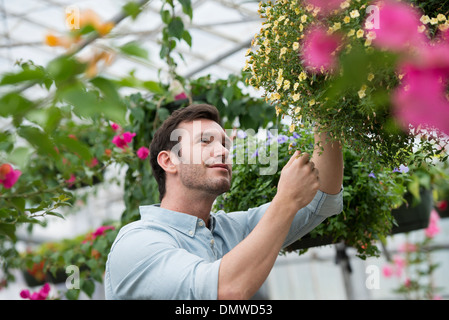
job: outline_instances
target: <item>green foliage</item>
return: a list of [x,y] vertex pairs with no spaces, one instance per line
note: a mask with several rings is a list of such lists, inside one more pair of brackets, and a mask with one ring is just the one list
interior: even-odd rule
[[[378,163],[368,162],[351,149],[345,147],[344,152],[345,169],[344,174],[344,208],[341,214],[329,218],[312,231],[309,236],[313,237],[324,236],[330,237],[335,241],[344,240],[346,244],[357,249],[358,256],[364,259],[370,256],[379,256],[378,240],[384,240],[390,233],[394,220],[391,210],[402,203],[408,177],[406,173],[393,172],[394,168],[388,169]],[[270,143],[271,148],[278,141],[287,141],[278,144],[277,169],[274,174],[266,175],[260,175],[260,169],[267,165],[257,162],[251,164],[247,162],[252,158],[251,145],[255,143],[258,147],[266,145],[264,140],[253,142],[254,137],[250,137],[243,143],[237,145],[236,158],[239,152],[246,152],[246,162],[233,166],[233,179],[230,191],[217,199],[216,208],[222,209],[226,212],[243,210],[263,204],[269,201],[275,196],[281,170],[291,156],[294,148],[311,154],[315,146],[311,130],[302,128],[295,135],[285,132]],[[283,137],[288,135],[288,140]],[[289,143],[295,143],[294,147]]]

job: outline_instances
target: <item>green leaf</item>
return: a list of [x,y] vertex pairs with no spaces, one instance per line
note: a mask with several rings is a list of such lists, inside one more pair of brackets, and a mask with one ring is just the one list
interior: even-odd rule
[[184,25],[181,18],[179,17],[174,17],[170,22],[168,25],[168,31],[169,35],[178,39],[182,39],[182,38],[184,31]]
[[120,47],[119,46],[119,50],[123,53],[128,55],[133,56],[139,57],[144,59],[148,59],[148,51],[140,46],[136,41],[131,41]]
[[33,108],[34,104],[29,100],[25,98],[18,93],[12,92],[14,93],[9,93],[0,98],[0,116],[3,117],[12,116],[24,113]]
[[55,212],[46,212],[46,216],[47,215],[55,216],[61,218],[65,220],[65,218],[62,214]]
[[193,12],[191,4],[191,0],[177,0],[181,3],[183,12],[189,16],[190,20],[192,20],[193,14]]
[[161,10],[161,15],[162,21],[166,24],[170,23],[171,15],[169,10],[163,10],[162,12]]
[[8,156],[8,162],[12,163],[16,165],[21,168],[25,168],[26,165],[33,151],[26,147],[16,147]]
[[182,37],[185,42],[191,47],[192,45],[192,38],[190,34],[187,30],[184,30]]
[[56,159],[60,157],[59,156],[56,150],[54,142],[51,139],[46,133],[35,127],[26,126],[18,127],[17,133],[22,137],[26,139],[31,145],[35,147],[38,153],[42,155],[49,156]]
[[21,82],[28,81],[34,81],[43,79],[45,77],[45,73],[42,69],[38,68],[36,69],[29,69],[23,70],[17,73],[9,73],[5,74],[0,82],[0,85],[4,85],[17,84]]
[[65,292],[65,296],[70,300],[77,300],[79,296],[80,292],[80,290],[78,289],[70,289]]
[[132,1],[127,3],[123,6],[123,11],[134,20],[135,20],[142,10],[138,3]]
[[0,235],[4,235],[8,237],[14,241],[16,240],[16,236],[15,233],[16,229],[15,224],[11,224],[5,223],[0,222]]
[[82,284],[81,288],[83,292],[84,292],[91,298],[95,289],[95,285],[93,281],[88,279],[85,279]]
[[163,93],[163,89],[160,86],[158,82],[152,81],[144,81],[143,83],[143,87],[148,90],[155,93]]
[[81,73],[85,71],[87,64],[81,63],[73,57],[67,57],[63,56],[55,59],[49,62],[47,66],[47,70],[50,75],[55,81],[60,82],[68,80],[72,78],[76,75]]
[[109,119],[120,124],[124,123],[126,112],[126,107],[121,103],[111,103],[110,99],[107,102],[100,100],[97,93],[93,91],[88,91],[78,86],[73,86],[61,92],[60,93],[61,98],[70,104],[74,106],[74,112],[81,117],[92,117],[96,115],[103,115]]

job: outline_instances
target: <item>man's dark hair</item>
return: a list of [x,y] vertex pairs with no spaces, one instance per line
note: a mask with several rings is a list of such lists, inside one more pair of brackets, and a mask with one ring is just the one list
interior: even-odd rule
[[159,153],[164,150],[170,150],[179,142],[170,140],[171,133],[183,122],[189,122],[201,119],[208,119],[216,122],[221,125],[220,115],[216,107],[208,104],[193,104],[183,108],[179,109],[173,112],[169,118],[165,120],[155,133],[150,146],[150,163],[152,167],[153,173],[158,185],[161,201],[167,191],[165,187],[166,173],[158,163],[157,158]]

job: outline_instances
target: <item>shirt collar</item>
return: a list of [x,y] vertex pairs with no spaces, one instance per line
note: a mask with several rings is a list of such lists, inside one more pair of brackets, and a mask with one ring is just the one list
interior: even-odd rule
[[[139,208],[142,221],[143,220],[152,221],[156,221],[162,223],[171,227],[191,237],[194,237],[198,223],[202,220],[195,216],[179,212],[166,209],[160,207],[160,204],[154,204],[152,205],[140,206]],[[215,224],[215,219],[211,212],[210,219],[210,230],[213,231]]]

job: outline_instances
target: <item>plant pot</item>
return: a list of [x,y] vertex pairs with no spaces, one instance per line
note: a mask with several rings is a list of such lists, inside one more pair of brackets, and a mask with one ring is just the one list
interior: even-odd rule
[[323,235],[324,236],[319,236],[313,237],[309,234],[306,234],[306,235],[285,248],[286,252],[291,252],[297,250],[306,249],[314,247],[329,245],[334,244],[339,242],[335,241],[332,237]]
[[426,189],[421,189],[420,192],[421,201],[416,206],[412,206],[413,200],[413,195],[408,192],[405,196],[407,203],[396,209],[392,210],[393,217],[395,218],[397,225],[393,226],[391,233],[394,234],[409,232],[415,230],[427,228],[429,223],[430,213],[433,207],[433,203],[432,192]]

